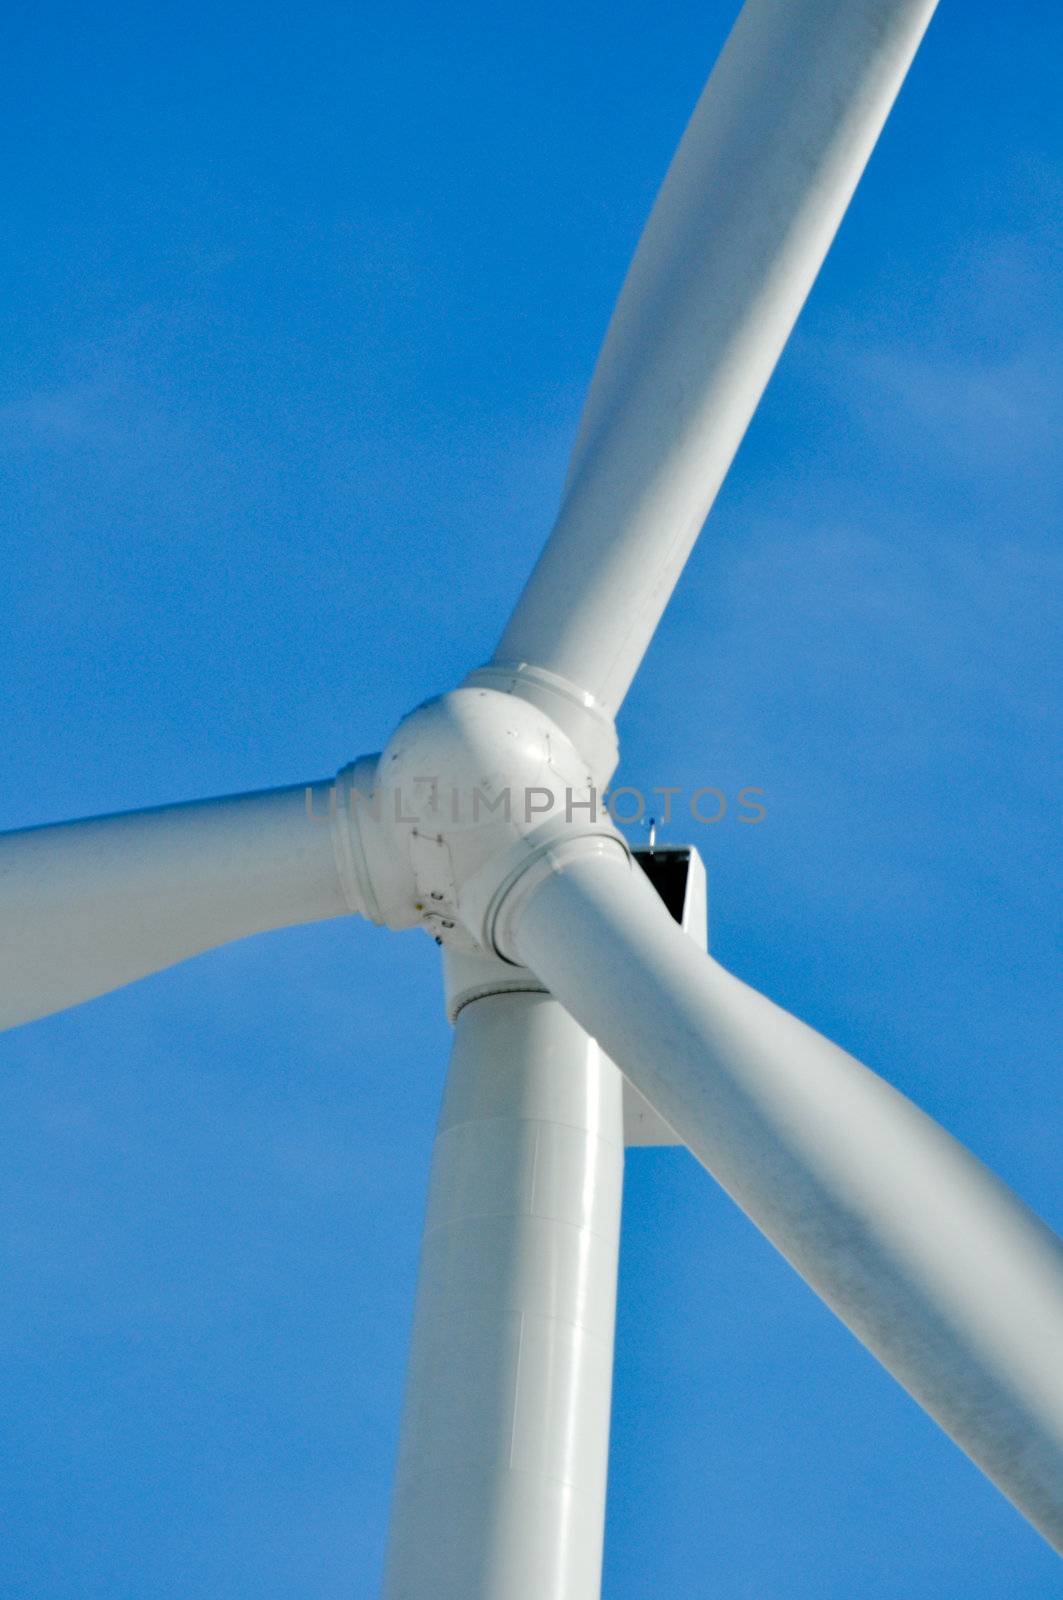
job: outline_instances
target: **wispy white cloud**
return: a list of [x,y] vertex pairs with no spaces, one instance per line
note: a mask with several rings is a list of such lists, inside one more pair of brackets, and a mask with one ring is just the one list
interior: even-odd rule
[[1022,350],[1003,356],[985,355],[943,356],[904,346],[845,351],[854,404],[866,418],[889,416],[891,428],[905,432],[908,446],[935,455],[941,465],[975,469],[980,477],[992,470],[1028,469],[1059,440],[1061,346],[1048,341],[1037,350]]
[[39,447],[88,446],[96,448],[110,448],[123,444],[128,434],[129,400],[117,383],[97,379],[71,382],[51,389],[37,389],[0,407],[0,448],[31,450]]

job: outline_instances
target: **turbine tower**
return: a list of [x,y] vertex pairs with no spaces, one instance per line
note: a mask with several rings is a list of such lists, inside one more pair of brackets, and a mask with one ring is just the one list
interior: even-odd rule
[[3,910],[0,1020],[9,1027],[80,1002],[223,943],[267,929],[345,915],[428,932],[441,945],[454,1045],[433,1159],[384,1590],[387,1600],[592,1600],[600,1588],[624,1143],[682,1142],[847,1325],[1057,1549],[1063,1545],[1063,1247],[1052,1232],[964,1147],[884,1080],[722,968],[706,951],[704,868],[691,849],[632,852],[600,802],[619,759],[614,720],[831,241],[932,14],[935,0],[747,0],[680,143],[622,287],[587,398],[556,523],[490,661],[403,718],[380,753],[353,760],[333,780],[10,833],[0,839]]

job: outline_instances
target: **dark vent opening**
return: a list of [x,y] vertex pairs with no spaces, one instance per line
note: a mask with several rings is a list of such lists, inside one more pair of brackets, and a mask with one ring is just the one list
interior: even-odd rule
[[663,847],[651,851],[647,848],[638,848],[633,851],[634,858],[647,876],[676,923],[682,923],[686,898],[691,851],[689,847]]

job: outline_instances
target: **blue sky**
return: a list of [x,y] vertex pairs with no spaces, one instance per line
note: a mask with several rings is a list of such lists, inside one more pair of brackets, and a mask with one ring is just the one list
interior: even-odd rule
[[[550,524],[596,347],[655,189],[736,8],[728,3],[522,7],[311,4],[299,7],[16,8],[3,60],[5,334],[0,345],[0,527],[5,569],[0,827],[317,778],[381,744],[401,713],[487,656]],[[1056,68],[1063,31],[1056,6],[945,2],[622,715],[623,781],[765,789],[765,824],[684,828],[709,864],[712,949],[727,964],[853,1051],[939,1116],[1058,1227],[1063,1223],[1053,883],[1053,585],[1058,593],[1059,226],[1063,165]],[[376,1592],[430,1147],[448,1046],[434,946],[346,920],[237,945],[1,1039],[0,1592],[14,1600],[330,1600]],[[608,1598],[1001,1600],[1061,1592],[1056,1559],[681,1152],[635,1153],[628,1163],[605,1588]]]

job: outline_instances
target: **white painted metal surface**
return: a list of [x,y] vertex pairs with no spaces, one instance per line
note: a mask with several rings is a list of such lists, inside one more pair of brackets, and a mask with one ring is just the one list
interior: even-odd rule
[[555,1000],[541,994],[508,993],[472,1000],[460,1013],[434,1153],[384,1589],[385,1600],[596,1600],[600,1586],[623,1156],[620,1074]]
[[557,523],[495,651],[496,664],[527,662],[548,669],[613,712],[623,698],[827,250],[935,7],[935,0],[747,0],[686,131],[643,234],[611,322],[589,393]]
[[553,829],[577,834],[595,828],[617,833],[593,797],[594,779],[584,758],[551,715],[526,700],[486,686],[462,686],[425,701],[400,721],[378,758],[367,758],[340,773],[341,786],[352,780],[362,796],[369,786],[371,804],[340,805],[337,815],[348,823],[349,846],[362,901],[375,919],[396,930],[420,923],[446,947],[470,951],[491,949],[480,928],[499,880],[535,852],[538,839]]
[[505,921],[514,942],[510,955],[522,959],[611,1054],[714,1176],[830,1306],[1052,1543],[1063,1549],[1063,1247],[1054,1234],[974,1156],[902,1095],[840,1049],[726,972],[680,932],[648,885],[618,851],[572,853],[551,873],[529,874],[526,894],[518,883]]
[[[513,965],[493,957],[443,948],[445,1002],[448,1019],[453,1023],[463,1008],[473,1000],[504,992],[547,993],[545,987],[535,975],[526,968]],[[624,1145],[628,1147],[671,1146],[682,1144],[680,1139],[628,1078],[622,1080]],[[689,861],[681,927],[701,951],[708,949],[707,876],[702,858],[696,849],[683,850]],[[662,849],[661,855],[672,853]]]
[[81,1002],[209,949],[256,932],[337,916],[355,909],[345,897],[335,857],[329,811],[329,783],[312,785],[314,819],[310,819],[304,785],[0,834],[0,1027],[8,1027]]

